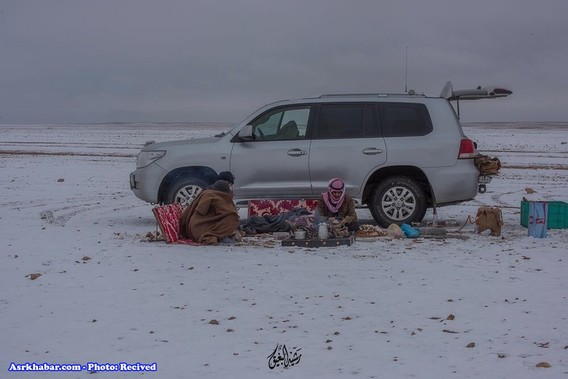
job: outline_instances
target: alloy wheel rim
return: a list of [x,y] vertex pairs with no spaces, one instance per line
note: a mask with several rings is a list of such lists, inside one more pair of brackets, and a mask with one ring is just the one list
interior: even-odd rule
[[180,189],[176,194],[174,201],[180,203],[184,206],[189,205],[197,196],[202,190],[202,188],[196,185],[189,185]]
[[386,215],[393,220],[400,221],[407,219],[412,214],[416,208],[416,198],[412,192],[408,188],[401,186],[396,186],[387,190],[385,194],[383,195],[381,203],[381,208]]

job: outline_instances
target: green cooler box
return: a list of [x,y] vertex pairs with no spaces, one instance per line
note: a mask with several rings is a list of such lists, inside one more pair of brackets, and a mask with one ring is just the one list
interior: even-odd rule
[[[547,226],[548,229],[563,229],[568,228],[568,203],[561,201],[544,201],[548,203]],[[529,205],[530,201],[521,201],[521,225],[528,228],[529,210]]]

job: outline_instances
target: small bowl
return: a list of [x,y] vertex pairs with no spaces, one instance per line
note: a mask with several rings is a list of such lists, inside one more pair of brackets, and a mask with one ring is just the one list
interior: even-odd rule
[[294,238],[298,240],[302,240],[306,238],[306,234],[305,230],[296,230],[294,233]]

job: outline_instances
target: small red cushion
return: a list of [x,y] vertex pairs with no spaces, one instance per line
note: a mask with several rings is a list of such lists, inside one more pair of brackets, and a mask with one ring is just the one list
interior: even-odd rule
[[180,219],[183,208],[180,203],[173,203],[161,206],[153,207],[152,211],[156,219],[161,232],[167,243],[171,243],[195,245],[200,245],[200,244],[190,239],[180,239],[179,229],[180,227]]

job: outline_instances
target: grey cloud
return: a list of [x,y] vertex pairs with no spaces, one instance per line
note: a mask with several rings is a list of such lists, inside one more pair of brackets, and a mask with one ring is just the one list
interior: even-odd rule
[[541,3],[523,0],[435,1],[404,0],[395,2],[361,1],[225,1],[75,0],[29,1],[3,0],[0,4],[0,122],[195,121],[237,121],[263,104],[280,99],[333,92],[399,92],[404,90],[406,51],[408,55],[408,87],[430,95],[438,95],[446,80],[452,80],[455,88],[482,85],[501,85],[510,87],[515,93],[510,98],[493,101],[482,101],[462,107],[463,121],[567,120],[566,98],[568,55],[563,45],[568,29],[564,19],[568,9],[568,3],[552,0]]

